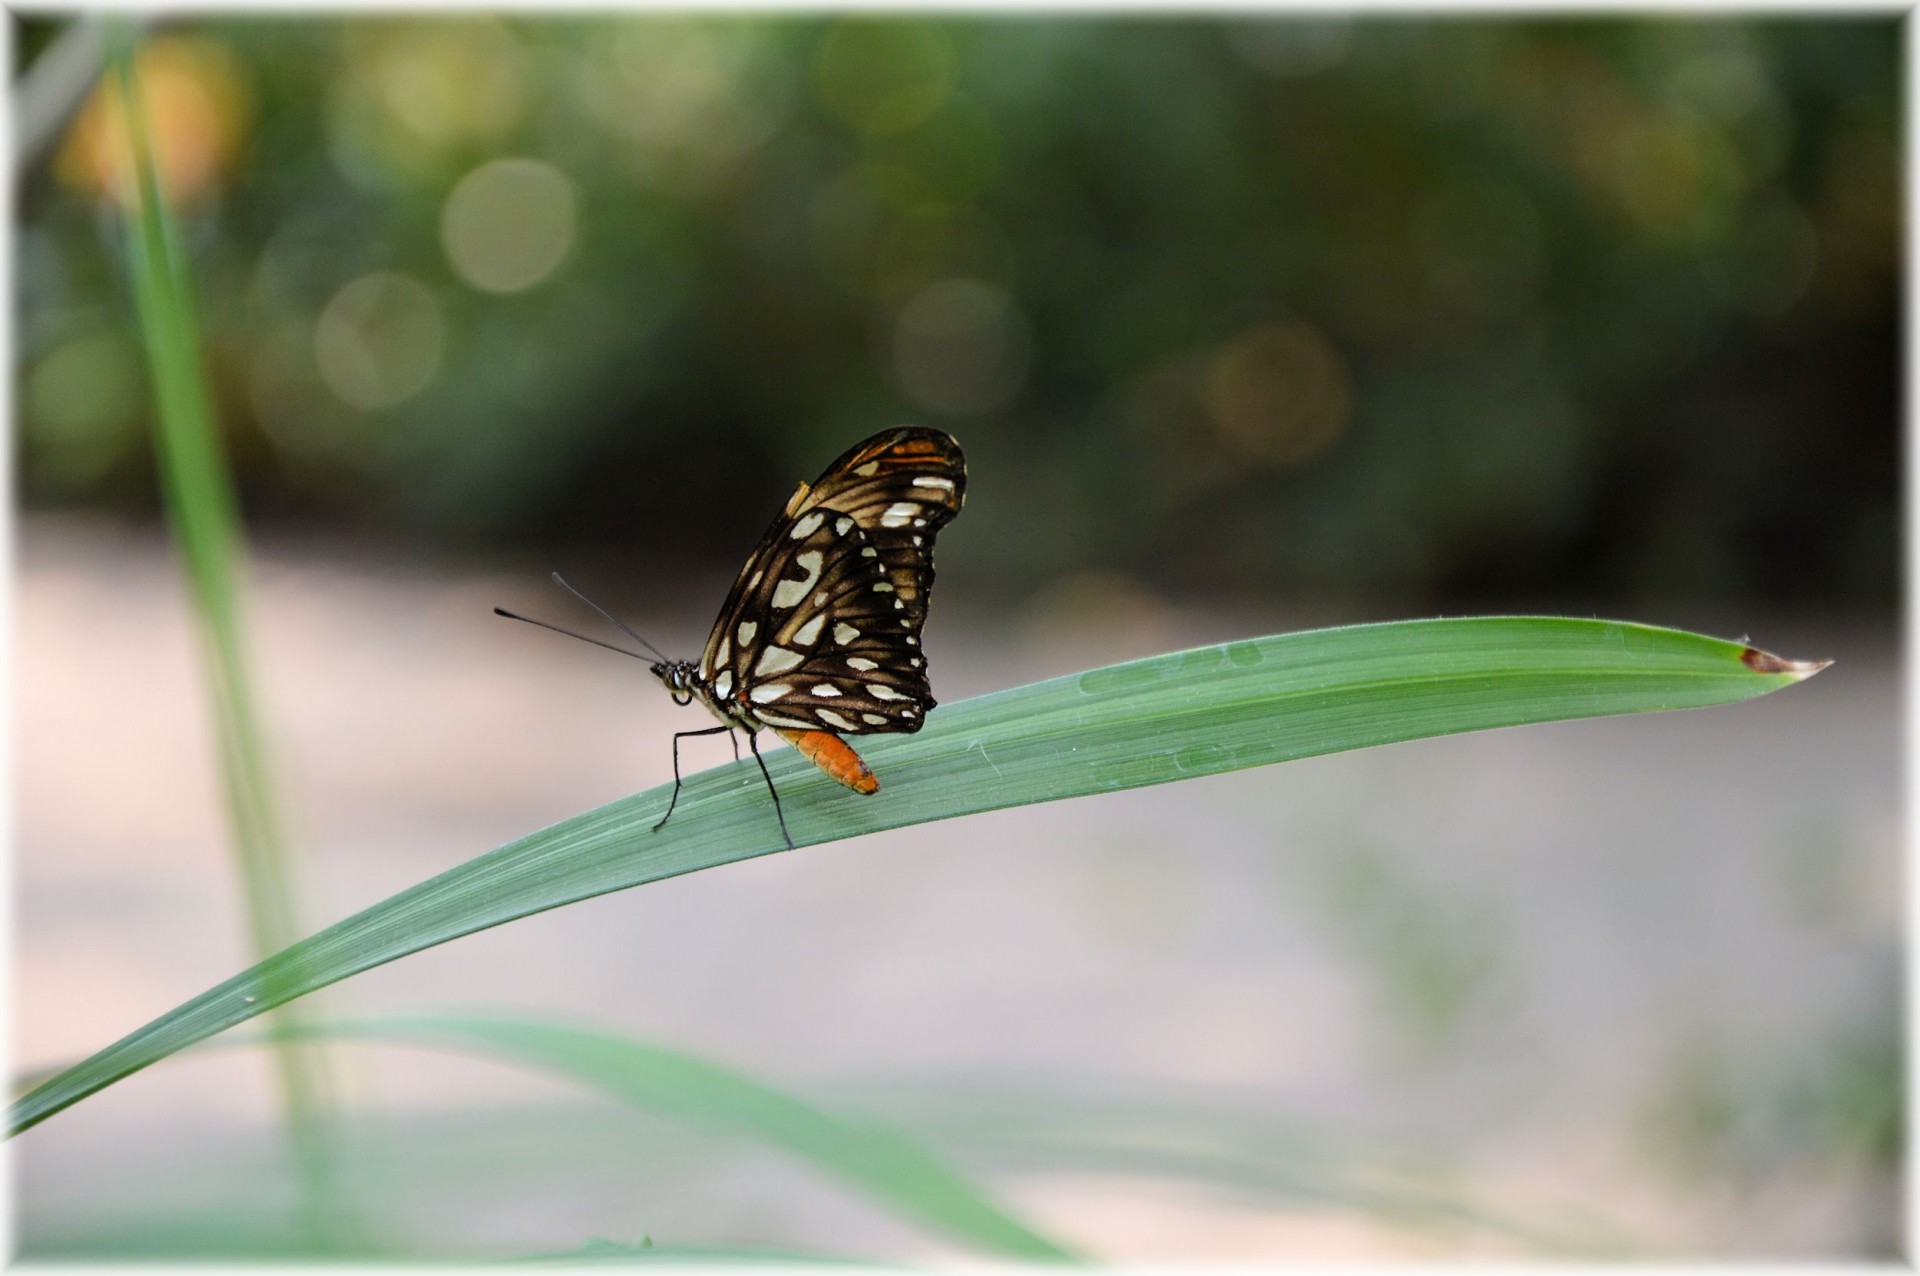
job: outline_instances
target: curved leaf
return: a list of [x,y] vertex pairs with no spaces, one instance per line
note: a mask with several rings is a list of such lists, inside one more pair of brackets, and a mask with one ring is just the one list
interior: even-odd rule
[[[1499,726],[1709,705],[1757,696],[1809,677],[1825,664],[1788,662],[1738,643],[1641,625],[1580,619],[1494,617],[1402,622],[1322,630],[1226,643],[1116,665],[973,699],[937,710],[919,734],[862,740],[862,751],[884,786],[873,798],[851,795],[788,749],[767,759],[798,846],[982,811],[1160,783],[1356,748]],[[37,1087],[12,1106],[12,1134],[176,1051],[306,992],[459,936],[582,899],[780,850],[783,842],[758,771],[749,759],[688,777],[673,822],[653,833],[669,792],[665,786],[613,802],[481,855],[331,926],[204,993]]]

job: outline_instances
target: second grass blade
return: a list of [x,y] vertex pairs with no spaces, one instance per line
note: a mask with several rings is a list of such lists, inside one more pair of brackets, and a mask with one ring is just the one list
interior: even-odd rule
[[327,1024],[315,1030],[329,1037],[435,1048],[488,1057],[572,1079],[633,1107],[659,1114],[694,1129],[742,1136],[789,1153],[810,1166],[841,1179],[868,1199],[989,1254],[1025,1261],[1068,1259],[1072,1255],[992,1204],[976,1188],[909,1137],[889,1126],[831,1114],[710,1061],[627,1037],[564,1024],[496,1016],[444,1013]]

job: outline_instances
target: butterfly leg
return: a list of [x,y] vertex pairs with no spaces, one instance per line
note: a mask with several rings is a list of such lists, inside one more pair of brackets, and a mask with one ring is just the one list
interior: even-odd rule
[[786,825],[779,797],[757,746],[757,732],[748,732],[749,746],[759,766],[774,802],[776,813],[788,850],[796,849]]
[[[724,725],[716,727],[675,733],[673,737],[672,753],[675,784],[668,808],[661,820],[653,826],[653,831],[658,831],[667,822],[676,804],[682,784],[678,760],[678,746],[681,739],[688,736],[702,736],[714,734],[724,731],[731,733],[732,727]],[[735,747],[737,761],[737,741]]]

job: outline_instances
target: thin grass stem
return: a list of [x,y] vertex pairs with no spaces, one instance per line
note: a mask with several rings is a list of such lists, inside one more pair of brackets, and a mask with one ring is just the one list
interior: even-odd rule
[[[267,752],[252,689],[240,589],[245,544],[234,493],[214,422],[185,255],[160,183],[136,67],[134,31],[123,22],[114,22],[109,37],[115,96],[124,128],[132,205],[125,222],[129,277],[153,383],[158,465],[165,507],[187,579],[218,747],[219,770],[246,907],[250,946],[261,959],[284,948],[300,934],[295,892]],[[267,1020],[293,1154],[305,1192],[308,1228],[316,1245],[326,1246],[343,1219],[328,1148],[332,1090],[325,1058],[318,1044],[292,1035],[303,1027],[293,1007],[281,1007]]]

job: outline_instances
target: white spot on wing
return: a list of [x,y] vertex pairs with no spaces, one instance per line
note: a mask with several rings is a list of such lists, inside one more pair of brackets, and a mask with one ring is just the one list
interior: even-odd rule
[[748,694],[750,700],[757,704],[768,704],[792,692],[792,685],[785,683],[767,683],[752,688]]
[[[798,653],[776,645],[770,645],[762,651],[754,671],[756,677],[779,673],[798,666],[804,658]],[[758,699],[759,692],[757,688],[751,695]]]
[[916,502],[895,502],[881,515],[880,526],[887,528],[897,528],[906,526],[923,508]]
[[953,491],[954,486],[952,480],[943,477],[923,476],[916,476],[912,481],[913,486]]
[[830,683],[823,683],[812,687],[812,694],[819,698],[831,698],[841,696],[842,692],[838,687]]
[[863,557],[870,558],[877,558],[877,550],[871,546],[862,548],[861,553]]
[[875,584],[872,587],[873,592],[887,593],[894,592],[894,586],[889,582],[883,581]]
[[815,724],[805,720],[763,712],[758,712],[754,716],[760,721],[770,726],[806,731],[815,729]]
[[798,554],[794,561],[806,574],[801,580],[782,580],[776,586],[771,601],[773,607],[788,608],[796,605],[809,594],[818,578],[823,560],[822,553],[816,549]]
[[902,700],[906,698],[887,684],[881,683],[874,683],[868,689],[875,698],[882,700]]
[[750,645],[757,634],[758,627],[757,622],[747,621],[741,621],[737,628],[737,634],[740,645],[744,648]]
[[816,615],[792,634],[792,641],[797,644],[810,646],[816,642],[824,625],[826,617],[824,612]]
[[831,709],[820,708],[815,710],[820,719],[842,730],[851,731],[855,729],[855,724]]
[[882,715],[873,713],[862,713],[862,718],[866,723],[874,725],[883,725],[887,723],[888,719]]
[[836,520],[835,529],[836,533],[843,536],[853,527],[853,519],[843,516]]
[[858,467],[853,472],[860,477],[872,477],[877,471],[879,467],[879,462],[877,461],[871,461]]
[[734,683],[732,670],[722,672],[714,684],[714,690],[717,697],[723,701],[730,697]]
[[833,633],[834,642],[842,646],[849,645],[860,636],[860,631],[851,625],[843,623],[836,623]]
[[867,658],[855,656],[847,658],[846,663],[852,668],[862,672],[875,670],[879,667],[876,662]]
[[825,520],[825,514],[817,511],[807,515],[795,523],[789,534],[792,540],[804,540],[814,532]]

